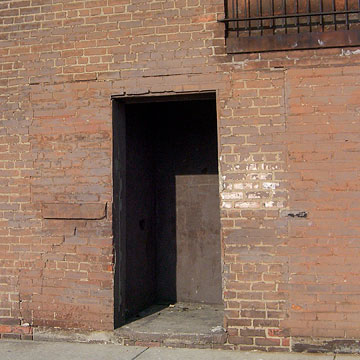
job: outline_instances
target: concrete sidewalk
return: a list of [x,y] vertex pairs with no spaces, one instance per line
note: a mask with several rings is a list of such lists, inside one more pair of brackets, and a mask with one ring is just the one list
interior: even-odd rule
[[17,341],[0,340],[0,359],[5,360],[117,360],[212,360],[319,360],[360,360],[360,355],[309,354],[248,352],[215,350],[185,349],[156,348],[136,347],[106,344],[90,344],[59,342]]

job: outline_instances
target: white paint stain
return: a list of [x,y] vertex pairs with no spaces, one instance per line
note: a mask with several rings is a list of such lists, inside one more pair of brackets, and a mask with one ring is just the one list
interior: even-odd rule
[[251,189],[252,189],[252,183],[235,183],[234,185],[234,189],[236,190]]
[[243,199],[243,193],[239,192],[234,192],[230,193],[222,193],[221,196],[223,200],[232,200]]
[[257,208],[259,207],[259,203],[255,202],[236,202],[235,204],[235,208]]
[[250,164],[246,166],[246,169],[252,171],[256,171],[257,169],[257,164]]
[[276,201],[268,201],[264,203],[264,206],[267,208],[271,208],[275,207],[278,208],[283,208],[284,206],[282,201],[274,202]]
[[277,186],[278,188],[279,184],[280,183],[271,182],[264,182],[262,185],[263,189],[275,190]]
[[342,54],[339,56],[345,56],[356,55],[360,54],[360,49],[356,49],[358,50],[342,50]]
[[232,208],[232,203],[230,202],[222,202],[222,208],[228,209]]
[[261,194],[257,193],[249,193],[248,196],[249,199],[259,199],[261,198]]
[[275,206],[275,202],[273,201],[267,201],[267,203],[266,201],[264,205],[266,208],[273,207]]

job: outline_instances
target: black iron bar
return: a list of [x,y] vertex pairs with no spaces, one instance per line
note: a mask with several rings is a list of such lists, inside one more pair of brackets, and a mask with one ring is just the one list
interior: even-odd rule
[[[238,19],[239,15],[238,6],[238,1],[236,1],[236,16]],[[237,36],[238,38],[239,36],[239,22],[236,22]]]
[[279,18],[277,17],[275,17],[274,6],[274,0],[271,0],[272,17],[273,18],[272,22],[273,34],[275,34],[275,19]]
[[[348,31],[349,29],[349,14],[346,14],[346,27]],[[345,0],[345,9],[347,12],[348,8],[348,0]]]
[[[324,15],[321,15],[320,18],[320,22],[322,30],[323,33],[325,29],[324,26]],[[323,0],[320,0],[320,13],[323,14]]]
[[333,17],[334,25],[335,32],[337,29],[337,24],[336,9],[336,4],[335,0],[332,0],[332,8],[334,13]]
[[[247,0],[244,0],[244,9],[245,19],[248,20],[247,7]],[[245,29],[247,29],[247,22],[245,22]]]
[[[307,0],[307,13],[310,14],[311,14],[311,1],[309,0]],[[308,16],[308,22],[307,20],[309,28],[309,32],[312,32],[311,22],[312,20],[311,15]]]
[[[238,14],[235,13],[235,2],[236,1],[232,0],[232,12],[233,18],[238,17]],[[233,22],[233,26],[234,30],[236,28],[236,24],[234,23]]]
[[[235,10],[235,3],[237,6],[238,1],[237,3],[237,0],[236,1],[236,2],[233,0],[232,11],[233,16],[234,14],[234,18],[240,17],[238,16],[240,15],[236,13]],[[234,21],[233,25],[234,29],[235,29],[238,23],[237,22],[235,23]]]
[[[285,15],[287,14],[286,9],[286,0],[283,0],[283,14]],[[285,32],[287,35],[287,18],[282,19],[284,20],[283,23],[285,28]]]
[[[250,8],[251,4],[250,1],[252,0],[248,0],[248,9],[249,19],[251,18],[251,6]],[[251,36],[251,20],[249,20],[249,32],[249,36]]]
[[[257,16],[260,16],[259,1],[259,0],[256,1]],[[257,27],[260,31],[261,29],[261,27],[260,22],[261,21],[257,22]]]
[[[297,30],[298,34],[300,32],[300,28],[299,23],[300,23],[299,19],[301,18],[298,17],[296,18],[297,22]],[[299,7],[298,0],[295,0],[296,6],[296,14],[299,14]]]
[[[264,0],[259,0],[260,4],[260,15],[262,19],[263,14],[262,1]],[[261,37],[263,34],[263,21],[261,18],[260,22],[261,26]]]

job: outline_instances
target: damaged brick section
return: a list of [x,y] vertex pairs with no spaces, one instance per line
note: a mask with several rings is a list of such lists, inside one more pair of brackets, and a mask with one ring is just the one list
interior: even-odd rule
[[3,339],[15,339],[28,340],[32,340],[33,338],[33,334],[32,327],[28,325],[21,326],[11,325],[0,325],[0,338]]
[[98,220],[102,219],[106,217],[106,212],[107,208],[106,204],[93,204],[89,203],[85,204],[48,204],[44,203],[42,209],[42,215],[44,219],[63,219],[94,220]]
[[360,354],[360,341],[356,340],[333,340],[329,339],[315,340],[309,341],[309,339],[301,338],[293,338],[293,345],[292,349],[296,352],[321,353],[352,354]]

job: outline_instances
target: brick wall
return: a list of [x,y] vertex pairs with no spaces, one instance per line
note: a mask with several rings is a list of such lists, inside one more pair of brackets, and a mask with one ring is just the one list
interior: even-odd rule
[[356,259],[360,254],[360,245],[357,240],[359,228],[359,183],[359,154],[360,66],[345,67],[339,66],[330,70],[323,68],[307,69],[300,73],[296,69],[288,71],[288,106],[287,129],[293,138],[288,140],[288,170],[294,179],[289,185],[289,208],[306,209],[309,213],[309,219],[289,221],[288,252],[293,254],[289,264],[289,287],[290,301],[289,318],[284,322],[284,326],[289,327],[293,335],[359,338],[360,333],[356,324],[359,305],[358,287],[359,269]]
[[[291,340],[293,349],[306,348],[311,336],[320,339],[359,339],[355,320],[360,307],[357,280],[359,276],[357,234],[359,88],[360,56],[358,49],[337,49],[226,56],[223,25],[215,20],[223,15],[223,0],[132,1],[128,0],[67,1],[63,0],[4,1],[0,4],[0,323],[6,325],[24,324],[92,329],[112,329],[113,323],[112,172],[112,154],[111,95],[168,94],[216,90],[218,100],[222,230],[224,299],[229,343],[233,348],[289,350]],[[307,212],[307,218],[295,216],[302,212]]]
[[[357,339],[356,314],[359,308],[356,259],[359,249],[356,239],[357,227],[358,131],[359,107],[359,67],[353,51],[337,49],[326,51],[262,55],[263,62],[245,63],[249,71],[231,75],[234,80],[231,104],[238,105],[221,122],[228,130],[223,129],[222,150],[223,199],[237,199],[223,202],[223,229],[225,248],[225,298],[228,311],[227,322],[231,342],[240,344],[241,348],[263,348],[269,350],[287,346],[291,337],[293,350],[304,350],[314,347],[330,350],[347,346],[341,341],[329,345],[330,339]],[[309,337],[322,338],[327,345],[314,344]],[[353,64],[347,63],[351,57]]]

